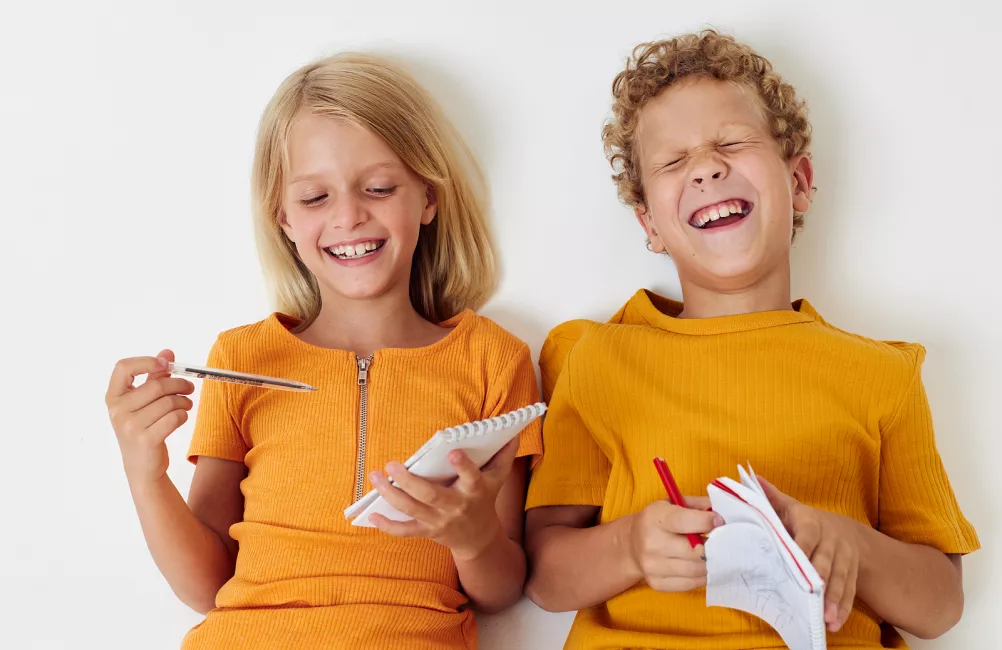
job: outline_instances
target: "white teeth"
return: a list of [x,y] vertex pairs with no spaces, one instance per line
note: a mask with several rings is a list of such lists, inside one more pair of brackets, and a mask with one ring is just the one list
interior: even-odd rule
[[708,212],[709,220],[713,221],[718,219],[720,216],[719,212],[718,212],[717,208],[710,208]]
[[328,251],[337,257],[344,259],[355,259],[366,255],[376,250],[380,247],[380,242],[372,240],[352,245],[339,245],[328,248]]

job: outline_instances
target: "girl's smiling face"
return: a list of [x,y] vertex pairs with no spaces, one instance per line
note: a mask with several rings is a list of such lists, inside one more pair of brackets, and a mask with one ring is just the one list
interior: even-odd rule
[[434,194],[423,180],[406,166],[386,142],[358,124],[305,112],[296,121],[289,134],[287,183],[284,189],[280,222],[287,237],[294,243],[301,261],[317,279],[323,302],[335,297],[362,300],[378,297],[392,290],[409,288],[412,260],[421,227],[434,219],[437,207]]

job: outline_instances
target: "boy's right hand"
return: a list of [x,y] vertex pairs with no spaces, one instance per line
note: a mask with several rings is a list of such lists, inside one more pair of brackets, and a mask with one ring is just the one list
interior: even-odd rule
[[[167,362],[175,360],[171,350],[164,350],[156,357],[139,357],[120,360],[116,365],[109,384],[106,400],[110,419],[118,440],[127,477],[131,483],[153,482],[165,476],[168,465],[168,455],[165,441],[168,436],[187,421],[192,402],[187,396],[194,392],[194,386],[190,381],[170,376],[166,369]],[[135,377],[146,374],[148,379],[140,386],[133,387]]]
[[684,497],[689,508],[676,506],[665,500],[655,502],[633,516],[631,523],[630,548],[631,556],[636,568],[653,590],[664,592],[677,592],[693,590],[705,586],[707,573],[703,545],[692,548],[685,534],[689,533],[704,534],[724,523],[720,516],[708,511],[710,505],[708,497]]

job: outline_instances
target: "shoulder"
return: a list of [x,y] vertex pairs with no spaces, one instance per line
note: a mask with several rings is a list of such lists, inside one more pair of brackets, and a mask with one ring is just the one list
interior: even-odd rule
[[531,357],[528,345],[523,341],[490,318],[471,311],[465,314],[466,345],[469,355],[469,360],[481,359],[488,368],[498,370],[518,362],[528,360],[531,364]]
[[815,321],[813,330],[821,339],[820,343],[826,348],[838,350],[838,357],[855,373],[870,380],[878,382],[888,389],[891,395],[902,395],[920,377],[922,365],[926,355],[926,348],[919,343],[894,340],[880,340],[838,328],[817,315]]
[[272,352],[277,348],[289,343],[288,338],[295,336],[288,331],[286,325],[293,325],[295,321],[283,315],[275,313],[262,320],[228,329],[218,334],[209,356],[232,363],[250,360],[260,355]]

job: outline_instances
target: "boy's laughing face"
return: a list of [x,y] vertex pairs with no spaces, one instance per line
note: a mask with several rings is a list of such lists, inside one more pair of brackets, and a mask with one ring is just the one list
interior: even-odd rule
[[764,110],[752,89],[731,83],[698,77],[668,88],[643,108],[636,136],[639,162],[646,204],[634,208],[638,219],[647,232],[654,252],[668,251],[676,263],[681,280],[719,291],[734,291],[749,288],[772,273],[788,269],[794,211],[807,211],[814,170],[806,154],[785,160],[765,118]]

